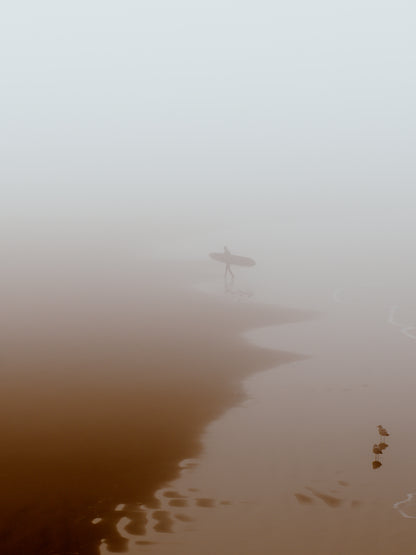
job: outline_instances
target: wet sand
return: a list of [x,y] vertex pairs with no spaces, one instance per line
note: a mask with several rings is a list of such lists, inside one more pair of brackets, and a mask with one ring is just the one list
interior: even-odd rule
[[[156,530],[151,509],[143,507],[149,520],[146,539],[158,543],[147,551],[158,555],[209,555],[213,553],[246,555],[283,553],[292,555],[373,554],[413,553],[416,511],[414,470],[415,452],[413,437],[415,377],[414,370],[415,341],[401,332],[403,326],[413,324],[406,298],[409,292],[401,290],[401,300],[393,324],[390,317],[391,293],[382,289],[351,286],[345,290],[344,303],[334,302],[331,288],[327,289],[320,318],[292,325],[259,329],[248,334],[249,340],[263,347],[285,348],[308,356],[248,377],[244,382],[248,400],[229,410],[209,427],[203,437],[204,452],[191,468],[184,468],[179,478],[165,485],[157,494],[162,509],[172,519],[169,528],[160,533]],[[374,455],[372,448],[381,443],[378,427],[382,423],[390,432],[381,455]],[[173,498],[186,502],[181,509],[170,504]],[[140,546],[129,550],[132,555],[142,553]],[[119,521],[122,533],[127,522]]]
[[[98,554],[102,540],[110,552],[120,552],[128,548],[128,540],[118,533],[117,524],[122,516],[129,517],[128,531],[139,538],[145,532],[146,516],[139,506],[160,507],[155,492],[178,475],[180,461],[198,456],[201,448],[201,434],[207,425],[242,398],[241,380],[254,372],[296,360],[297,354],[258,347],[246,341],[241,335],[250,329],[299,321],[312,317],[308,312],[215,299],[194,290],[193,285],[213,272],[209,264],[138,264],[117,260],[110,265],[105,262],[67,261],[59,258],[47,265],[16,262],[5,269],[2,289],[3,305],[0,328],[2,338],[0,419],[2,446],[0,465],[1,498],[0,513],[0,552],[8,555],[53,554]],[[162,511],[157,516],[161,530],[169,524],[167,515]],[[211,502],[200,495],[200,507],[210,506]]]

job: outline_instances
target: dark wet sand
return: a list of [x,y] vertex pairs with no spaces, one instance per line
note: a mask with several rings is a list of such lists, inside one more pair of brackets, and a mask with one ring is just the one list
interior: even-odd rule
[[[128,546],[115,527],[121,516],[132,518],[129,531],[140,536],[145,526],[145,514],[136,510],[141,503],[159,508],[154,492],[177,475],[179,461],[197,456],[200,448],[200,434],[208,423],[241,398],[240,381],[250,373],[296,359],[294,354],[263,349],[249,344],[240,337],[243,331],[258,327],[302,320],[308,314],[285,309],[228,302],[201,294],[192,289],[192,284],[206,277],[212,266],[159,264],[141,266],[129,264],[66,264],[59,260],[47,268],[30,264],[10,267],[3,281],[1,376],[0,427],[2,451],[0,461],[0,552],[5,555],[20,555],[61,553],[98,554],[100,541],[104,538],[110,551],[121,552]],[[170,523],[160,514],[160,527],[169,528]],[[126,504],[122,511],[114,511],[117,504]],[[94,518],[103,519],[92,525]]]

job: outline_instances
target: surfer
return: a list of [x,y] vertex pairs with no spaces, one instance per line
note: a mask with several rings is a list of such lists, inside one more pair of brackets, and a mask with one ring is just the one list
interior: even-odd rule
[[226,246],[224,246],[224,257],[226,266],[225,271],[225,276],[226,278],[228,271],[231,275],[233,279],[234,277],[234,275],[231,269],[231,267],[230,265],[232,256],[230,251],[228,250]]
[[254,260],[250,258],[242,256],[235,255],[230,252],[226,246],[224,246],[224,252],[213,252],[209,254],[210,258],[225,265],[225,273],[224,275],[227,279],[228,272],[232,278],[234,278],[234,274],[231,269],[231,265],[241,266],[246,267],[254,266],[256,264]]

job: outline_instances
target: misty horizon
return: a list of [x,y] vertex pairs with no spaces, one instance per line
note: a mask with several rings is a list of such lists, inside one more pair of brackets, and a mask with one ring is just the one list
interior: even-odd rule
[[150,553],[157,555],[374,555],[412,554],[416,513],[414,485],[414,348],[416,337],[414,286],[416,90],[414,24],[416,9],[410,2],[302,0],[292,2],[211,0],[85,1],[21,0],[0,7],[1,233],[2,276],[0,432],[1,447],[0,553],[7,555]]

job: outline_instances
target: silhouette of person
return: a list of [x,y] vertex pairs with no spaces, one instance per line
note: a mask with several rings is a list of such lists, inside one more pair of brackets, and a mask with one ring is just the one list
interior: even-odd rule
[[225,245],[224,248],[224,256],[226,265],[225,272],[225,276],[226,278],[228,271],[232,277],[233,279],[234,277],[234,275],[232,271],[230,266],[231,262],[231,257],[232,257],[231,253]]

